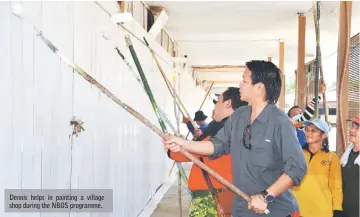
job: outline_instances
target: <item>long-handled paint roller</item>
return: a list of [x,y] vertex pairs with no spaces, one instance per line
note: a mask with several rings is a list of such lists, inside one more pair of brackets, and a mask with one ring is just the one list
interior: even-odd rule
[[[42,32],[35,29],[36,33],[48,47],[62,60],[81,76],[90,83],[96,87],[113,101],[136,118],[162,138],[165,139],[166,135],[159,129],[154,125],[147,119],[138,112],[123,102],[106,88],[91,76],[75,63],[73,62],[59,51],[43,34]],[[229,189],[244,199],[248,202],[251,202],[251,198],[246,194],[235,186],[222,177],[217,173],[209,167],[187,151],[181,148],[180,152],[190,160],[196,164],[197,166],[206,171]],[[265,213],[268,214],[270,210],[266,210]]]
[[[206,99],[211,91],[212,88],[214,84],[214,81],[213,81],[203,100],[201,105],[200,106],[199,110],[201,110],[201,109],[204,104],[206,100]],[[168,176],[170,176],[172,172],[175,165],[175,162],[174,162],[169,172]],[[189,131],[186,137],[187,138],[190,132],[191,131]]]

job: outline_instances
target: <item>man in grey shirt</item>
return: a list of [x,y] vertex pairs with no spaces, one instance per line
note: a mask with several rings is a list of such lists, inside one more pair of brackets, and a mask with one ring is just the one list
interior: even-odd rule
[[290,187],[299,185],[307,171],[307,167],[303,153],[298,142],[295,129],[286,114],[275,106],[281,92],[281,72],[273,63],[266,61],[251,61],[246,63],[246,68],[243,75],[243,79],[240,84],[240,90],[241,100],[248,102],[251,106],[239,108],[232,114],[218,134],[209,141],[190,141],[170,135],[163,141],[165,147],[174,152],[178,151],[182,148],[190,152],[203,155],[209,155],[214,159],[230,152],[232,159],[233,182],[235,186],[251,196],[251,202],[249,203],[238,196],[234,198],[232,210],[233,217],[254,217],[263,216],[266,209],[270,209],[269,217],[284,217],[291,216],[299,211],[297,201],[290,191]]

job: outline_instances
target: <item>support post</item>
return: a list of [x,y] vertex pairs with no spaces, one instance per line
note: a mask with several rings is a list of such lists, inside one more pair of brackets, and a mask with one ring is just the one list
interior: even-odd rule
[[279,43],[279,68],[281,71],[282,86],[279,101],[279,108],[283,110],[284,110],[285,106],[285,80],[284,63],[284,43],[285,42],[281,41]]
[[296,97],[297,101],[296,104],[302,108],[306,108],[305,91],[305,84],[304,80],[305,76],[305,43],[306,23],[306,18],[303,14],[299,14],[298,19],[298,59],[297,66],[296,81],[296,85],[297,89],[296,92],[297,96]]
[[337,105],[337,118],[336,147],[336,151],[339,157],[341,157],[345,150],[347,144],[348,138],[347,128],[346,121],[348,114],[348,101],[349,79],[349,57],[350,41],[351,23],[352,1],[341,1],[340,4],[339,22],[338,51],[338,62],[337,75],[338,79],[337,86],[337,94],[338,98]]

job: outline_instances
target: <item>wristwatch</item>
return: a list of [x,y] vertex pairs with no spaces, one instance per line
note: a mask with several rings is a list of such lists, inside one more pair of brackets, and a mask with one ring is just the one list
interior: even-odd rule
[[269,194],[266,189],[265,189],[261,191],[261,194],[264,198],[266,203],[270,203],[274,201],[275,197]]

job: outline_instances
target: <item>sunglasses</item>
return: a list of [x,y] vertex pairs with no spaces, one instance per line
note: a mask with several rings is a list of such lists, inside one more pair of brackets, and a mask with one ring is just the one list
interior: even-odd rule
[[247,125],[244,130],[243,135],[243,144],[244,148],[249,149],[247,150],[251,150],[252,149],[252,145],[250,144],[251,136],[251,126],[249,125]]

